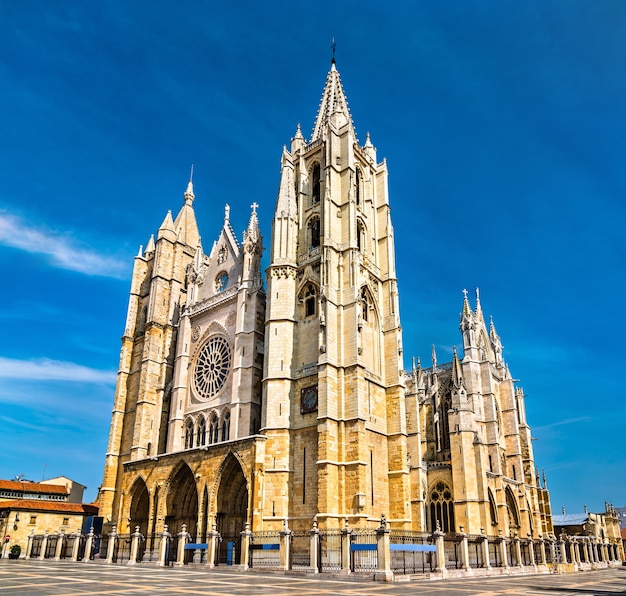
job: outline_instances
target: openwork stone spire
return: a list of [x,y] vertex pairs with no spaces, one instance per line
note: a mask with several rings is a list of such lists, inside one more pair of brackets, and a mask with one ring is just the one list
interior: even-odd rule
[[321,137],[324,127],[332,121],[338,128],[349,122],[354,132],[354,128],[346,97],[341,82],[340,77],[333,60],[330,71],[328,73],[313,132],[311,141],[314,141]]

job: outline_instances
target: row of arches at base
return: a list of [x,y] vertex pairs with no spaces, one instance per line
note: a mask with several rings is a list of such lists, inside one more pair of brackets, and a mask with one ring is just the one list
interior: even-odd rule
[[152,536],[163,530],[163,525],[167,525],[169,533],[174,536],[182,531],[183,523],[195,542],[205,542],[214,519],[223,541],[233,540],[237,542],[248,518],[249,498],[248,484],[240,463],[234,455],[229,454],[221,467],[219,483],[214,500],[211,504],[207,487],[200,493],[193,473],[187,464],[182,464],[168,482],[165,489],[155,488],[151,495],[144,480],[140,477],[134,482],[130,494],[129,526],[132,532],[138,526],[141,533],[145,536]]

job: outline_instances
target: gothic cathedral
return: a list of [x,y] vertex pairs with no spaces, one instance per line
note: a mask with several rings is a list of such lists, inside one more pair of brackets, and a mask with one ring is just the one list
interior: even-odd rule
[[247,525],[253,531],[280,529],[286,519],[292,529],[309,529],[315,519],[320,528],[374,527],[383,513],[393,529],[476,533],[536,536],[552,531],[549,494],[535,467],[523,393],[511,378],[493,322],[486,325],[477,293],[474,310],[465,294],[461,314],[462,358],[455,352],[451,363],[438,364],[434,350],[430,369],[415,362],[409,374],[404,372],[394,247],[385,161],[379,163],[370,137],[360,146],[338,72],[333,58],[311,138],[306,141],[299,127],[288,150],[284,149],[270,245],[270,261],[264,285],[261,269],[263,242],[254,203],[244,236],[239,240],[231,227],[227,205],[222,228],[208,253],[202,245],[193,206],[195,198],[191,181],[176,219],[168,212],[157,234],[135,258],[103,479],[99,497],[101,516],[122,533],[138,527],[144,535],[187,528],[195,542],[204,542],[211,528],[234,540]]

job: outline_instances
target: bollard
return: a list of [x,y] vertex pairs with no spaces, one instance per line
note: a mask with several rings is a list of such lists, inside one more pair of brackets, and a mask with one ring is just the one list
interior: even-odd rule
[[130,565],[135,565],[137,562],[138,551],[139,547],[139,543],[142,537],[139,526],[135,526],[135,531],[132,535],[131,540],[131,545],[130,556],[129,560],[127,564]]
[[491,570],[490,558],[489,547],[489,541],[488,537],[484,533],[484,528],[480,528],[482,539],[483,559],[484,567],[487,571]]
[[86,540],[84,556],[81,562],[89,562],[90,560],[93,543],[94,535],[94,530],[93,526],[92,526]]
[[508,555],[506,547],[506,541],[503,535],[501,529],[499,532],[499,541],[500,539],[499,545],[501,553],[502,565],[505,569],[509,567],[508,559]]
[[250,530],[250,524],[246,521],[244,531],[241,532],[241,542],[240,565],[240,569],[244,571],[249,568],[250,545],[252,538],[252,533]]
[[220,535],[217,529],[217,525],[214,523],[211,530],[208,534],[208,542],[207,555],[206,568],[214,568],[216,564],[217,551]]
[[45,531],[41,546],[41,550],[40,554],[39,559],[42,560],[45,558],[45,553],[47,548],[48,536],[48,530],[45,530]]
[[25,559],[30,559],[32,551],[32,549],[34,538],[34,530],[31,530],[31,532],[28,537],[27,549],[26,550]]
[[349,523],[347,517],[345,520],[345,526],[342,530],[341,535],[341,546],[342,544],[341,553],[341,573],[345,574],[349,574],[351,571],[351,553],[350,549],[351,543],[351,538],[352,532],[349,527]]
[[186,530],[186,524],[182,524],[182,531],[178,535],[179,540],[178,545],[177,560],[175,564],[177,566],[184,566],[185,550],[185,546],[188,541],[190,535]]
[[385,516],[382,513],[380,525],[376,530],[377,542],[377,557],[378,561],[377,566],[377,570],[375,574],[375,580],[393,581],[394,575],[391,569],[390,535],[390,533]]
[[317,522],[314,518],[313,527],[310,531],[310,566],[313,573],[319,573],[320,569],[320,538],[321,532],[317,526]]
[[61,559],[62,552],[65,535],[63,528],[57,535],[57,541],[56,545],[54,561],[60,561]]
[[467,572],[469,569],[469,558],[468,539],[468,535],[464,531],[464,526],[462,525],[458,528],[460,529],[461,543],[460,542],[461,550],[462,568]]
[[116,536],[117,538],[117,526],[113,525],[110,533],[108,542],[107,546],[106,563],[112,564],[114,555]]
[[161,537],[161,541],[160,545],[157,565],[162,567],[166,565],[168,557],[169,552],[170,540],[171,536],[168,530],[168,526],[164,524],[164,530]]
[[78,560],[78,556],[80,545],[80,541],[81,535],[78,533],[74,533],[73,536],[74,539],[72,547],[72,554],[71,561],[73,562],[77,562]]
[[291,546],[292,532],[289,528],[287,519],[284,519],[283,524],[283,528],[280,534],[280,568],[285,571],[291,570]]

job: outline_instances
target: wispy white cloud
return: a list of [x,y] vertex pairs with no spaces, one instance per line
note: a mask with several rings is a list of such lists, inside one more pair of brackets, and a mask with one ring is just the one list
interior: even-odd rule
[[591,416],[584,416],[582,417],[570,418],[562,420],[549,424],[541,426],[533,427],[533,433],[537,433],[535,432],[550,430],[555,427],[583,422],[591,420]]
[[0,357],[0,378],[11,379],[18,379],[42,381],[64,381],[101,384],[114,384],[116,379],[116,372],[90,368],[69,362],[46,359],[28,360],[22,360]]
[[82,247],[69,233],[62,233],[33,225],[0,209],[0,244],[22,250],[30,253],[46,255],[50,258],[53,265],[59,268],[75,271],[89,275],[119,278],[125,277],[127,264],[118,259],[101,254],[87,247]]

